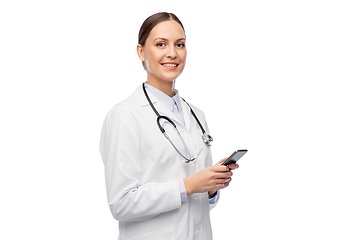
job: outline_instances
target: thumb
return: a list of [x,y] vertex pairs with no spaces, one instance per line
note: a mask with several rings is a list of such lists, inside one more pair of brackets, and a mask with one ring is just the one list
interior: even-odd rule
[[217,164],[219,165],[224,162],[227,158],[228,157],[221,159]]

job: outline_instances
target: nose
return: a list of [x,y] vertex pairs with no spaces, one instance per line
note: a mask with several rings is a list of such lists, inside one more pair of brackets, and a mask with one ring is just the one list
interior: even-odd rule
[[170,46],[168,49],[167,57],[173,59],[177,58],[177,54],[175,46]]

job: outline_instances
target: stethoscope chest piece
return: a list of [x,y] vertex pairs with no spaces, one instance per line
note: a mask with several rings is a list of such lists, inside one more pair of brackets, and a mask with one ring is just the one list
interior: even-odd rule
[[203,140],[206,145],[210,147],[212,145],[213,139],[209,134],[205,133],[204,133],[202,137]]

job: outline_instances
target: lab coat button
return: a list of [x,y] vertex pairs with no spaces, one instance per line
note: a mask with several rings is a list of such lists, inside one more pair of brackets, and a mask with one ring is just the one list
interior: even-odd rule
[[199,194],[195,193],[194,195],[193,193],[193,196],[196,200],[199,196]]
[[196,230],[200,230],[201,226],[201,224],[197,224],[196,229]]

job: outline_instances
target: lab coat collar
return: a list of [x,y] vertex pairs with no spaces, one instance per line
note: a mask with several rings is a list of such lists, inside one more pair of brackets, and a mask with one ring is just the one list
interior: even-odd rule
[[185,126],[189,132],[190,129],[190,120],[191,114],[189,106],[184,102],[185,101],[181,99],[181,104],[183,115]]
[[[142,107],[148,106],[150,105],[144,94],[142,87],[142,85],[140,85],[135,91],[133,94],[133,95],[137,100]],[[148,94],[152,103],[154,104],[158,101],[149,91]]]
[[[182,124],[177,118],[170,110],[166,108],[166,106],[159,101],[150,91],[147,91],[148,94],[151,101],[156,109],[159,113],[160,114],[166,116],[170,118],[178,124],[182,125]],[[147,106],[151,107],[143,91],[142,86],[141,84],[135,91],[133,95],[138,100],[139,104],[143,107],[147,107]],[[185,126],[188,131],[190,128],[190,115],[191,115],[189,106],[181,99],[181,106],[183,113],[184,120]]]

